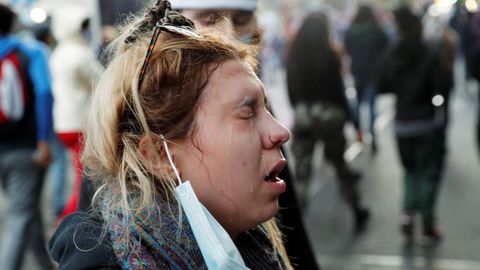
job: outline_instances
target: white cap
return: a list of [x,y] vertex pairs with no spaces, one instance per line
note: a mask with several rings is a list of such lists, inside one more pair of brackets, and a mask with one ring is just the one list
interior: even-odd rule
[[91,16],[88,10],[85,6],[79,5],[65,5],[61,4],[61,5],[56,6],[52,13],[52,32],[54,36],[58,41],[62,41],[77,36],[81,34],[81,26],[85,19],[91,18]]
[[236,9],[248,11],[255,11],[257,7],[257,0],[170,0],[173,9]]

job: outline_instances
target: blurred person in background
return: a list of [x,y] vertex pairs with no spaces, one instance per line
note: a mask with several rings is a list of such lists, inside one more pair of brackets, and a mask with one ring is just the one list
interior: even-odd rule
[[473,13],[467,8],[465,0],[460,0],[455,2],[455,8],[449,22],[452,28],[458,33],[460,44],[461,51],[461,55],[465,63],[465,78],[467,82],[472,78],[472,48],[473,44],[474,44],[471,26],[472,26],[472,21]]
[[49,69],[48,64],[48,52],[45,45],[33,40],[26,42],[15,37],[11,32],[17,17],[10,7],[0,4],[0,88],[0,183],[7,197],[8,207],[2,218],[3,223],[0,250],[0,264],[2,270],[21,270],[26,249],[31,250],[38,268],[44,270],[53,269],[46,249],[40,202],[46,167],[49,165],[51,157],[49,143],[52,130],[52,100]]
[[[94,180],[101,185],[94,198],[93,211],[88,214],[77,212],[65,218],[51,241],[51,254],[60,264],[60,269],[188,269],[233,270],[243,269],[274,270],[292,269],[287,256],[274,218],[279,209],[278,197],[287,187],[277,174],[287,165],[280,147],[290,139],[289,131],[269,113],[265,89],[255,73],[255,49],[214,31],[197,31],[191,21],[170,8],[170,2],[161,0],[132,22],[114,43],[116,52],[94,92],[85,139],[84,160]],[[114,250],[113,258],[100,253],[105,249]],[[96,228],[100,226],[100,237],[95,238]],[[99,223],[93,220],[98,217],[104,220]]]
[[[52,162],[49,167],[48,175],[50,176],[51,185],[52,189],[51,194],[51,203],[56,217],[60,216],[65,206],[66,196],[65,187],[67,174],[67,155],[65,147],[58,137],[56,133],[53,132],[51,139],[50,146],[52,153]],[[54,39],[51,32],[51,28],[49,24],[37,25],[33,30],[36,40],[37,40],[47,45],[46,49],[50,52],[50,50],[54,45]]]
[[408,245],[413,243],[416,215],[420,215],[422,222],[422,243],[435,243],[442,238],[442,233],[438,227],[435,211],[435,206],[440,185],[445,153],[443,131],[445,123],[445,107],[441,100],[450,92],[450,86],[444,83],[443,77],[452,75],[445,72],[442,66],[442,59],[431,46],[422,39],[422,25],[420,19],[407,7],[399,7],[394,13],[399,39],[387,52],[381,64],[381,71],[379,79],[379,89],[382,93],[389,92],[394,93],[396,97],[395,134],[401,163],[404,169],[404,186],[403,213],[401,230]]
[[[193,20],[197,27],[219,27],[226,33],[235,37],[246,44],[262,45],[262,32],[257,23],[257,16],[255,13],[258,4],[258,0],[217,0],[209,1],[187,0],[172,0],[172,7],[181,11],[182,14]],[[302,269],[318,269],[308,238],[303,222],[302,216],[293,186],[293,177],[288,167],[281,172],[280,178],[284,180],[292,188],[287,189],[285,194],[279,198],[279,202],[281,209],[279,214],[281,230],[285,235],[285,246],[292,262],[296,266]],[[260,63],[259,75],[261,75],[261,69],[262,63]]]
[[372,138],[371,147],[374,154],[377,150],[376,134],[374,127],[376,115],[375,103],[376,99],[376,85],[375,81],[378,70],[378,64],[381,56],[388,43],[388,38],[376,18],[370,5],[361,5],[346,32],[344,41],[347,52],[351,60],[351,71],[354,79],[354,83],[357,94],[357,102],[354,110],[356,119],[359,123],[362,123],[361,110],[361,105],[367,103],[369,111],[369,131]]
[[57,43],[50,60],[52,73],[54,101],[54,129],[63,144],[70,150],[75,174],[72,192],[59,219],[77,210],[79,204],[80,192],[83,176],[83,169],[81,161],[82,141],[82,134],[89,105],[93,84],[104,69],[98,61],[95,53],[88,45],[90,35],[89,14],[84,8],[72,6],[60,6],[52,15],[52,30]]
[[[472,56],[473,57],[472,62],[472,72],[473,76],[477,81],[478,85],[480,85],[480,10],[474,14],[472,20],[471,25],[473,40],[474,40]],[[479,96],[477,106],[478,110],[477,127],[477,144],[479,151],[480,155],[480,89],[478,92]]]
[[236,0],[231,1],[223,0],[202,1],[192,0],[174,0],[172,3],[172,7],[181,11],[186,17],[191,19],[200,27],[219,26],[222,22],[227,24],[221,26],[226,33],[237,37],[240,41],[251,44],[259,44],[261,37],[261,33],[258,27],[255,12],[257,5],[257,0],[246,0],[242,1]]
[[329,35],[328,18],[323,12],[317,12],[308,16],[303,23],[294,41],[287,62],[287,79],[289,96],[295,111],[295,119],[293,134],[292,150],[295,158],[296,170],[296,180],[305,187],[310,180],[312,169],[312,159],[316,143],[320,141],[324,143],[324,152],[326,160],[334,167],[342,195],[350,208],[354,218],[354,231],[358,233],[363,231],[369,216],[369,212],[361,203],[360,195],[357,188],[357,182],[361,176],[348,165],[344,158],[344,153],[346,146],[346,139],[344,133],[344,126],[348,121],[353,122],[359,135],[360,132],[347,102],[341,71],[340,59],[331,46]]
[[442,94],[443,100],[442,109],[445,110],[445,120],[442,126],[442,131],[441,135],[443,142],[445,154],[447,151],[447,131],[449,119],[450,95],[454,87],[454,66],[456,50],[454,39],[454,32],[448,23],[453,6],[444,6],[433,3],[428,6],[427,11],[422,18],[423,32],[423,37],[433,52],[439,59],[439,65],[436,70],[441,73],[441,76],[437,75],[435,79],[437,85],[441,85],[442,89],[446,89]]

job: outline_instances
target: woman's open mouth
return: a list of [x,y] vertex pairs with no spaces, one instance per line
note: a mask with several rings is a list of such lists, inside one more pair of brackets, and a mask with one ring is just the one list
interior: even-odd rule
[[277,182],[281,180],[281,179],[278,178],[279,173],[284,169],[286,165],[286,161],[285,159],[281,159],[266,175],[264,179],[264,181],[271,182]]
[[271,173],[265,177],[264,181],[271,182],[276,182],[280,180],[278,177],[279,172],[277,171]]

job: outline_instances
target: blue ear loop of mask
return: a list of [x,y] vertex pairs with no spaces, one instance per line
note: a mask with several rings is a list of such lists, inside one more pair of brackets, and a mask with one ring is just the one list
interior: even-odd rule
[[[198,245],[208,269],[211,270],[248,270],[237,248],[228,234],[225,230],[203,205],[199,201],[191,185],[190,181],[187,180],[182,183],[179,173],[171,157],[167,142],[162,135],[162,139],[169,162],[174,172],[179,184],[175,190],[177,196],[182,208],[186,215]],[[179,208],[179,213],[183,210]]]

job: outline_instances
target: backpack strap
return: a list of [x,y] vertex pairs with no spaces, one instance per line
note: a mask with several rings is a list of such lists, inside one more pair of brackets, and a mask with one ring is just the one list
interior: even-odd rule
[[16,51],[12,51],[4,58],[0,60],[0,123],[14,122],[19,121],[23,118],[27,104],[29,101],[29,96],[26,90],[25,75],[22,68],[22,65]]

